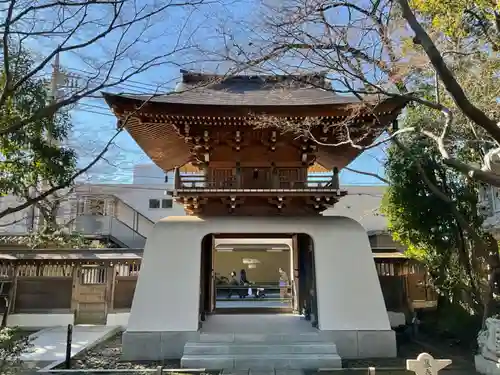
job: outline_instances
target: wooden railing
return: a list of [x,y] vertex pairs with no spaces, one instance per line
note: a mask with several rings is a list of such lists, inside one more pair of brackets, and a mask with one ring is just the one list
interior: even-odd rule
[[338,173],[331,176],[309,176],[306,181],[295,181],[282,178],[277,178],[261,181],[248,181],[248,183],[236,176],[232,176],[223,180],[214,181],[209,179],[204,175],[200,174],[184,175],[177,174],[175,180],[175,190],[188,189],[197,189],[201,190],[208,189],[280,189],[288,190],[297,189],[312,189],[310,190],[327,189],[335,190],[339,189],[339,182]]

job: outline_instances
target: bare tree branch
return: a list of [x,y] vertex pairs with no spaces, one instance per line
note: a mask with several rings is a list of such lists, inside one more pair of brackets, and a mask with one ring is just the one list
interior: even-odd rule
[[348,171],[362,175],[373,177],[387,184],[391,183],[386,179],[379,175],[375,173],[370,172],[362,171],[348,167],[344,167],[343,169],[348,170]]
[[491,119],[481,110],[472,104],[448,67],[438,49],[425,30],[418,21],[410,7],[407,0],[398,0],[403,16],[407,21],[409,25],[414,32],[419,43],[425,51],[429,59],[444,85],[456,104],[469,119],[490,133],[496,141],[500,143],[500,128],[495,120]]

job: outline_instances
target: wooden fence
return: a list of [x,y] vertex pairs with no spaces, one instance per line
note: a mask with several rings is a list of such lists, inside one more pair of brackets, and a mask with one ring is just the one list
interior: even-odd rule
[[[113,258],[108,260],[87,259],[83,256],[65,259],[59,254],[38,254],[31,259],[0,259],[0,312],[4,313],[7,304],[1,300],[8,300],[9,313],[74,313],[76,323],[99,324],[104,324],[108,313],[120,311],[128,311],[131,307],[135,286],[140,268],[141,260],[136,254],[127,254],[120,259],[120,253],[113,257],[109,249],[106,258]],[[94,255],[91,251],[85,256]]]
[[[5,304],[2,300],[9,299],[9,313],[31,313],[70,312],[75,314],[76,323],[99,324],[105,323],[107,314],[117,312],[126,312],[130,310],[141,264],[142,253],[131,251],[127,253],[113,254],[111,249],[99,252],[87,250],[77,253],[47,252],[43,254],[34,251],[4,259],[0,252],[0,312],[3,313]],[[431,298],[426,287],[427,281],[423,270],[410,264],[407,260],[378,258],[375,262],[385,302],[389,311],[406,311],[412,300],[427,299]]]

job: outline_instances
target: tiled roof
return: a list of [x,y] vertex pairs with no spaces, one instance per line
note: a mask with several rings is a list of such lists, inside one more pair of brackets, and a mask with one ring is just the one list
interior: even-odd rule
[[0,260],[44,260],[48,261],[65,260],[76,260],[97,261],[118,260],[116,259],[127,260],[141,260],[143,255],[143,249],[95,249],[73,250],[63,250],[37,249],[35,250],[0,250]]
[[119,96],[137,100],[160,103],[183,104],[222,105],[247,106],[279,106],[344,104],[358,103],[359,99],[354,96],[345,96],[334,93],[329,82],[323,74],[301,76],[297,75],[279,76],[233,76],[227,77],[183,72],[183,82],[177,85],[176,90],[169,94],[152,97],[152,95],[140,95],[124,94]]

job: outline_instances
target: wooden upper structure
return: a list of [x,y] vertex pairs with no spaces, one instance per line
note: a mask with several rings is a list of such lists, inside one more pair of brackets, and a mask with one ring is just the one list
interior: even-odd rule
[[[404,99],[373,96],[362,99],[334,94],[325,74],[274,76],[221,76],[182,71],[182,80],[174,92],[164,95],[102,94],[122,124],[150,158],[165,171],[176,169],[174,196],[185,205],[187,212],[191,214],[222,215],[317,214],[336,202],[345,192],[339,190],[338,172],[362,152],[362,146],[370,144],[395,120],[406,103]],[[311,170],[320,171],[331,171],[331,175],[312,179],[308,174]],[[197,169],[198,173],[182,173],[180,168],[193,171]]]

